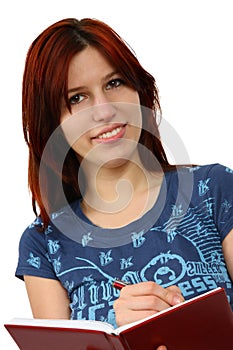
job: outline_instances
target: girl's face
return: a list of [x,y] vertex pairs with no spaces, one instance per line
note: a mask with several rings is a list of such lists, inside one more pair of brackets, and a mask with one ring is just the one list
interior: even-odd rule
[[86,49],[74,56],[70,64],[68,75],[68,97],[70,104],[72,113],[70,113],[64,105],[61,116],[61,126],[66,138],[71,146],[75,151],[80,161],[84,159],[96,164],[104,166],[116,166],[120,162],[124,162],[132,158],[137,152],[137,144],[140,136],[142,120],[139,97],[138,92],[131,88],[124,80],[119,72],[106,59],[98,50],[93,47],[89,46]]

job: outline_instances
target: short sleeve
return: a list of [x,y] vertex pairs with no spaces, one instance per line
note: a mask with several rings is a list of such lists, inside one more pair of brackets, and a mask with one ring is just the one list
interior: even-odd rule
[[36,225],[32,224],[25,230],[21,237],[19,244],[19,252],[18,263],[15,274],[17,278],[23,279],[23,275],[28,275],[42,277],[44,278],[57,279],[53,267],[52,263],[49,258],[45,237],[45,233],[37,231]]
[[213,198],[214,204],[213,208],[213,212],[215,224],[217,228],[221,235],[221,239],[223,240],[233,227],[233,170],[227,167],[220,164],[217,164],[212,166],[208,174],[208,185],[210,190],[209,195]]

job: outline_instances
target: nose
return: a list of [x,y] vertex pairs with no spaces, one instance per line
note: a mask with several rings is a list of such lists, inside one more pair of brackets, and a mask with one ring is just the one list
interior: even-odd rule
[[97,122],[104,121],[104,122],[107,121],[111,120],[115,115],[116,113],[116,108],[114,105],[114,103],[109,101],[104,95],[105,94],[101,94],[101,96],[98,96],[98,100],[96,97],[95,102],[93,108],[92,114],[93,120]]

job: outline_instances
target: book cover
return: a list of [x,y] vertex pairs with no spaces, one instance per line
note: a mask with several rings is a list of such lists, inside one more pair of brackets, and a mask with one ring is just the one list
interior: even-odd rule
[[156,347],[163,344],[170,350],[218,350],[220,349],[229,350],[233,349],[233,316],[225,291],[221,288],[215,289],[144,319],[115,329],[109,324],[97,321],[79,320],[51,320],[29,319],[14,319],[10,322],[4,325],[15,341],[21,350],[114,350],[156,350]]

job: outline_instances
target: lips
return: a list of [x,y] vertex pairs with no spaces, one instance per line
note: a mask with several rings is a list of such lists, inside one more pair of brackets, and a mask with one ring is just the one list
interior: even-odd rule
[[120,139],[123,135],[124,135],[125,131],[126,124],[119,124],[117,125],[116,125],[103,129],[99,134],[92,138],[93,139],[98,142],[108,142]]

